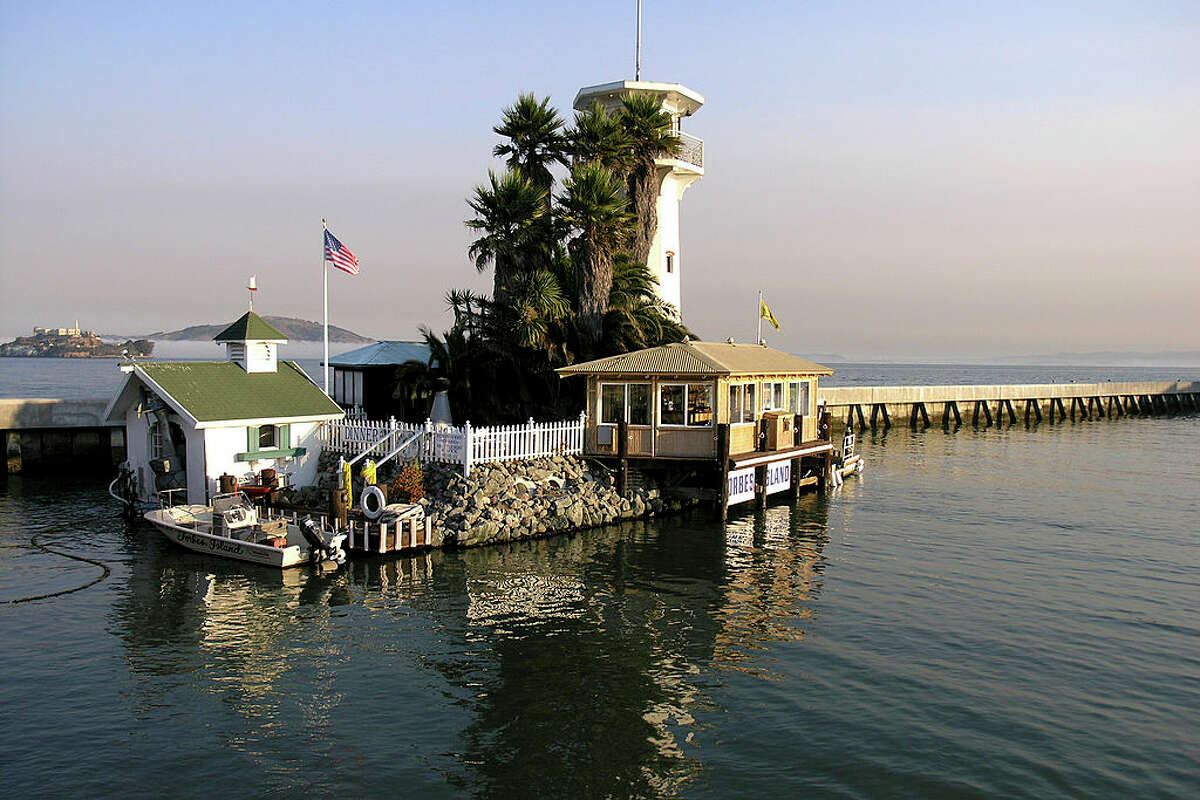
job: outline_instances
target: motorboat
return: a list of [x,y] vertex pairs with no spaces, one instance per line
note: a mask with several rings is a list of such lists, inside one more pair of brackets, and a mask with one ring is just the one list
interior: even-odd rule
[[286,568],[308,564],[330,567],[343,563],[346,558],[344,533],[325,531],[309,516],[294,522],[281,518],[264,517],[245,494],[239,492],[215,495],[211,505],[172,505],[165,502],[161,508],[145,513],[144,518],[158,529],[172,542],[197,552],[279,568]]

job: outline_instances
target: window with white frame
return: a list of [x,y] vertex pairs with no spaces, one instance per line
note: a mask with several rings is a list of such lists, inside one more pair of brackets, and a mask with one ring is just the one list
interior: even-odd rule
[[790,382],[790,410],[798,416],[804,416],[808,414],[809,404],[809,389],[810,385],[808,381]]
[[651,425],[650,414],[650,383],[631,383],[627,384],[605,383],[600,385],[600,420],[602,424],[617,424],[623,420],[634,426],[647,426]]
[[714,419],[713,406],[713,386],[708,383],[695,383],[691,384],[661,384],[659,390],[659,424],[663,426],[711,427]]
[[751,383],[747,384],[731,384],[729,388],[730,406],[729,420],[730,424],[753,423],[755,415],[755,406],[756,384]]
[[762,410],[765,411],[781,410],[785,408],[785,386],[784,382],[764,382],[762,388]]
[[628,384],[627,406],[628,412],[628,421],[630,425],[651,426],[651,397],[650,384],[645,383]]
[[162,458],[166,455],[165,448],[165,438],[162,430],[163,426],[156,417],[151,416],[149,427],[149,458],[154,459]]

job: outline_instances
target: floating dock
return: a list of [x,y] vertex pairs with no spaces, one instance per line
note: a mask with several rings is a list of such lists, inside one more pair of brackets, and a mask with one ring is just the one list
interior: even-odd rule
[[[409,517],[390,522],[374,522],[353,518],[348,520],[346,547],[349,552],[367,555],[384,555],[428,549],[441,544],[440,537],[435,537],[429,516]],[[295,523],[300,517],[310,515],[305,512],[267,508],[271,516],[282,516]],[[323,527],[331,527],[328,515],[310,514]]]

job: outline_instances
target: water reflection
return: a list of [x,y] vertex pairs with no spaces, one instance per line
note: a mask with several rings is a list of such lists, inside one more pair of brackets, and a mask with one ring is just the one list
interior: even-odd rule
[[[714,708],[712,693],[732,673],[774,678],[765,652],[772,643],[801,641],[823,578],[827,500],[807,495],[796,506],[780,505],[733,519],[725,529],[704,515],[620,526],[552,539],[398,559],[357,560],[328,577],[297,569],[279,574],[158,546],[136,562],[111,617],[138,685],[140,715],[153,715],[176,682],[164,678],[191,675],[189,685],[214,696],[243,723],[228,726],[225,742],[258,758],[299,716],[306,731],[298,758],[327,756],[331,744],[312,740],[312,731],[357,729],[346,708],[372,697],[373,738],[386,742],[404,738],[395,729],[456,718],[435,704],[446,701],[471,713],[447,736],[458,743],[437,771],[453,789],[491,796],[525,795],[550,785],[565,795],[676,795],[703,774],[704,713]],[[419,674],[437,677],[418,708],[397,687],[420,687]],[[366,768],[358,751],[354,762],[341,764],[335,772]],[[386,775],[389,764],[372,764]]]
[[[827,543],[828,499],[815,494],[803,495],[794,505],[770,506],[763,512],[734,519],[726,528],[726,555],[727,577],[723,590],[725,602],[716,612],[721,625],[712,659],[720,668],[741,670],[765,677],[774,677],[760,656],[769,642],[799,641],[805,636],[804,621],[812,618],[811,603],[819,593],[825,563],[821,552]],[[852,483],[843,488],[853,492],[855,487]]]

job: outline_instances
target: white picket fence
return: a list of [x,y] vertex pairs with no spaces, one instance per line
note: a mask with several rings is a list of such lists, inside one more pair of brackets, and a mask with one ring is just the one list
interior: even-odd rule
[[352,464],[368,456],[380,465],[392,459],[461,464],[467,476],[474,465],[558,455],[580,454],[583,449],[586,416],[583,412],[574,420],[538,423],[531,419],[525,424],[473,428],[469,422],[460,427],[433,424],[430,420],[420,425],[398,422],[394,419],[384,420],[346,419],[324,423],[321,429],[321,440],[324,448],[346,457]]

